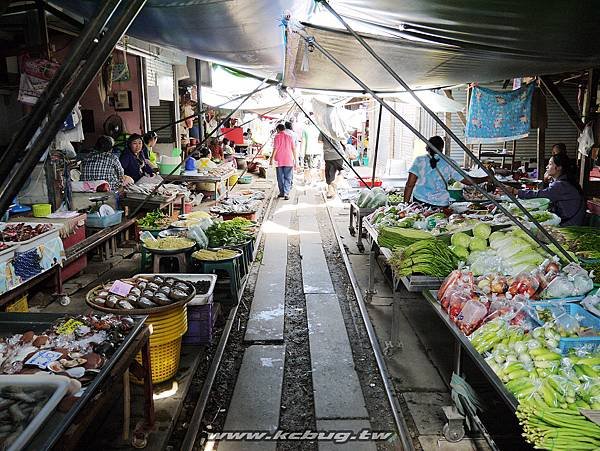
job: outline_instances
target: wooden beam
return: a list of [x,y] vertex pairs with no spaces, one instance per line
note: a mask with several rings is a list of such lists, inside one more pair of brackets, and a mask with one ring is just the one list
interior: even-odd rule
[[542,84],[545,88],[550,94],[559,106],[578,130],[581,134],[584,128],[584,124],[579,116],[560,92],[553,82],[545,76],[540,76],[539,79]]
[[[461,112],[458,112],[456,113],[463,125],[464,126],[466,126],[466,118],[465,114]],[[446,97],[452,100],[454,100],[452,93],[452,90],[443,90],[444,93]]]
[[544,173],[545,169],[544,170],[545,162],[545,128],[537,128],[537,164],[538,180],[543,180]]
[[[594,69],[590,69],[588,72],[588,77],[586,91],[584,97],[582,113],[583,117],[583,122],[584,124],[595,117],[595,110],[599,77],[598,71]],[[591,167],[591,155],[586,156],[581,155],[580,164],[580,171],[579,182],[585,193],[589,185],[589,175]]]

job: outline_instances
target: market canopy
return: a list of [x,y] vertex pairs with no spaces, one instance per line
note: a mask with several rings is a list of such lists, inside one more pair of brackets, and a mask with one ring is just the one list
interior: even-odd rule
[[[517,0],[495,1],[465,0],[458,2],[443,0],[332,0],[331,5],[359,31],[368,35],[370,44],[414,87],[438,87],[473,81],[490,81],[520,76],[557,73],[581,70],[600,64],[600,42],[596,36],[600,13],[595,0],[550,3],[540,0],[521,1]],[[372,88],[385,91],[396,91],[399,87],[347,33],[339,31],[340,25],[331,14],[320,7],[313,11],[314,3],[310,0],[245,0],[211,1],[149,0],[127,34],[163,46],[177,49],[191,56],[249,70],[266,76],[282,72],[286,60],[285,81],[287,85],[307,88],[345,90],[361,90],[315,50],[307,56],[309,70],[301,71],[304,49],[291,39],[285,51],[281,16],[289,11],[294,19],[320,25],[307,26],[306,31],[350,68]],[[52,0],[60,7],[88,18],[95,12],[101,0]]]

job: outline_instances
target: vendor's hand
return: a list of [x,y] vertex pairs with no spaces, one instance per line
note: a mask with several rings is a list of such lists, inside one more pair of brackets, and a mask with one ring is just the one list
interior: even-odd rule
[[134,184],[134,180],[129,176],[125,175],[122,178],[122,180],[123,186],[127,186],[132,185]]

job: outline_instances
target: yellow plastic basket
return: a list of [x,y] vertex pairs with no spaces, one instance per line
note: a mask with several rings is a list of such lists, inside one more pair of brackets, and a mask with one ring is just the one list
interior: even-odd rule
[[[187,306],[183,307],[163,313],[148,316],[145,324],[152,324],[153,332],[150,338],[150,355],[152,376],[152,380],[154,384],[166,381],[175,376],[179,367],[182,337],[187,331],[188,327],[187,318]],[[144,382],[132,376],[131,381],[138,384]],[[141,364],[142,360],[141,354],[137,354],[136,359]]]
[[[153,384],[155,384],[166,381],[172,378],[176,375],[179,366],[182,338],[180,337],[162,344],[150,346],[150,353],[152,380]],[[132,376],[131,381],[140,385],[143,381]],[[136,359],[141,365],[142,361],[141,354],[137,354]]]

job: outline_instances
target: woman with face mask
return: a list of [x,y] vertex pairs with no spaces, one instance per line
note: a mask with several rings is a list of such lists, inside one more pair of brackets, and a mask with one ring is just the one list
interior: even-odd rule
[[551,203],[552,211],[561,218],[561,226],[582,225],[584,221],[586,208],[586,204],[582,189],[577,179],[576,166],[565,153],[561,152],[553,155],[550,159],[543,178],[551,181],[548,187],[540,190],[526,190],[507,187],[507,189],[517,195],[520,199],[543,198],[550,199]]
[[143,143],[142,136],[138,134],[133,134],[128,137],[126,147],[121,156],[120,161],[126,175],[132,178],[136,182],[143,176],[154,176],[153,170],[144,158],[142,153],[143,147]]

